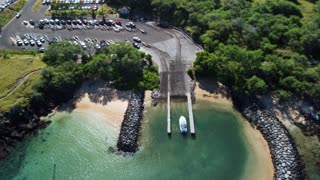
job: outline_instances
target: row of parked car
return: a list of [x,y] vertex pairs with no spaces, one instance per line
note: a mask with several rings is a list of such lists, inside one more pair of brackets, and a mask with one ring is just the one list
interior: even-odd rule
[[0,11],[2,11],[6,8],[11,4],[16,1],[14,0],[6,0],[4,3],[0,4]]
[[102,4],[106,1],[104,0],[43,0],[43,4],[45,5],[49,5],[50,3],[65,4]]
[[[99,40],[95,38],[94,39],[88,38],[82,40],[81,41],[79,37],[75,35],[70,39],[70,43],[71,42],[75,44],[80,45],[83,49],[87,49],[89,47],[93,47],[97,50],[101,49],[103,47],[108,46],[115,43],[113,40]],[[143,42],[140,41],[142,40],[138,37],[133,37],[133,43],[132,45],[136,48],[140,49],[140,43],[146,47],[150,47],[151,46],[147,43]],[[125,38],[125,42],[130,43],[130,41],[126,39]]]
[[35,34],[31,33],[27,33],[25,34],[22,35],[24,36],[16,35],[13,37],[16,41],[15,44],[19,47],[25,46],[24,47],[24,49],[28,49],[28,46],[32,48],[33,47],[37,47],[40,53],[45,51],[45,47],[44,49],[43,45],[48,39],[48,37],[46,36],[36,36]]
[[27,21],[23,21],[24,26],[25,25],[30,25],[34,27],[42,29],[46,29],[50,28],[53,30],[57,30],[66,29],[70,30],[85,29],[91,29],[96,28],[94,29],[109,30],[113,30],[116,32],[124,31],[125,30],[130,32],[134,32],[139,31],[144,34],[148,33],[142,29],[138,30],[133,22],[129,22],[124,26],[123,27],[121,21],[117,20],[116,21],[112,20],[98,20],[76,19],[70,20],[48,19],[40,19],[39,21],[35,21],[31,20]]
[[98,9],[100,5],[75,5],[77,6],[72,5],[68,6],[63,5],[55,7],[55,9],[52,9],[50,5],[49,9],[50,11],[53,10],[76,10],[74,9],[83,10],[96,10]]

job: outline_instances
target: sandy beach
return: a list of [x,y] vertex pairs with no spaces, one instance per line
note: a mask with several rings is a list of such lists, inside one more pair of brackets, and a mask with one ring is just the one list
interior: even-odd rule
[[[250,155],[247,161],[248,166],[247,166],[244,174],[243,179],[248,180],[257,180],[255,179],[264,180],[272,180],[273,178],[274,171],[271,156],[268,145],[266,141],[258,130],[252,127],[249,122],[244,119],[243,118],[240,113],[235,111],[234,113],[238,116],[244,120],[241,122],[243,127],[245,138],[248,144],[252,147],[250,151]],[[233,105],[228,92],[224,87],[218,84],[211,83],[205,82],[205,87],[203,84],[197,83],[195,90],[195,94],[196,100],[206,100],[219,105],[219,107],[227,109],[231,109]]]
[[74,112],[88,112],[93,113],[97,116],[98,116],[111,126],[120,128],[128,103],[128,101],[124,101],[116,99],[112,100],[108,104],[104,105],[100,103],[96,103],[91,101],[89,97],[88,93],[85,93],[83,97],[77,102],[75,107]]
[[58,111],[68,111],[78,113],[85,113],[95,117],[92,119],[99,119],[100,121],[105,123],[104,126],[110,126],[113,128],[120,130],[121,124],[123,120],[124,115],[128,105],[128,100],[131,93],[130,91],[119,91],[109,87],[105,82],[85,82],[81,87],[75,94],[74,99],[70,101],[61,107]]

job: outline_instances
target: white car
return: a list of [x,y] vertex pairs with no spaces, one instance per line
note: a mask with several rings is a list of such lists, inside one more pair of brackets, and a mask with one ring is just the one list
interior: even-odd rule
[[113,27],[113,30],[116,32],[120,32],[119,28],[115,27]]
[[30,40],[30,46],[34,46],[35,45],[35,41],[34,40]]
[[101,50],[101,46],[98,44],[96,44],[95,47],[95,49],[99,50],[100,48]]
[[138,37],[133,37],[133,40],[138,43],[142,42],[140,41],[142,40]]
[[29,43],[29,42],[26,38],[24,41],[24,45],[28,45]]
[[19,14],[18,12],[15,17],[18,18],[21,16],[20,12]]
[[42,44],[40,40],[37,40],[36,44],[38,45],[36,46],[40,46],[38,47],[42,46]]
[[39,52],[43,53],[45,50],[45,48],[44,47],[40,47],[39,50]]

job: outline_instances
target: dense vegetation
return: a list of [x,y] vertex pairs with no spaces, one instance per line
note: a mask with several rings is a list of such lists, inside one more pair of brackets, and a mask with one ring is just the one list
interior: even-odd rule
[[232,91],[238,94],[249,95],[260,95],[271,91],[281,99],[285,99],[294,95],[303,98],[307,98],[316,105],[320,106],[320,67],[319,63],[320,57],[320,1],[317,2],[313,1],[315,7],[313,14],[306,14],[308,21],[304,20],[304,16],[300,10],[299,2],[295,0],[291,1],[283,0],[276,1],[272,0],[258,1],[232,0],[204,0],[200,1],[194,0],[152,0],[151,4],[154,9],[154,14],[159,15],[161,21],[169,23],[185,29],[193,38],[204,46],[205,51],[198,54],[197,58],[194,64],[194,69],[197,76],[206,76],[217,77],[218,80],[229,87]]
[[[28,92],[27,97],[15,102],[8,113],[7,113],[11,120],[16,121],[28,121],[33,114],[44,115],[48,110],[57,105],[72,98],[75,91],[81,84],[84,80],[97,80],[101,79],[111,82],[109,83],[119,89],[127,90],[129,89],[142,90],[158,88],[159,84],[159,79],[157,70],[150,61],[151,56],[145,56],[145,54],[132,47],[132,44],[122,43],[114,44],[97,52],[94,56],[89,58],[82,48],[67,41],[63,41],[50,45],[46,51],[42,59],[48,66],[41,71],[41,77],[36,77],[33,86],[29,86],[30,82],[28,80],[26,87]],[[13,96],[18,98],[21,96]]]

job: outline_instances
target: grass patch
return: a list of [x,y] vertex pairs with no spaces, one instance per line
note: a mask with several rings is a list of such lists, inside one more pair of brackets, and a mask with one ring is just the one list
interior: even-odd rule
[[46,66],[41,60],[42,59],[38,56],[28,55],[12,55],[8,54],[6,58],[0,57],[0,98],[5,97],[14,87],[18,79],[31,72],[37,70]]
[[27,1],[25,0],[20,0],[12,4],[7,8],[3,11],[0,12],[0,29],[6,25],[11,19],[15,17],[16,13],[20,11],[23,8]]
[[303,23],[307,23],[311,21],[313,16],[315,15],[315,4],[312,3],[308,1],[304,0],[298,0],[298,1],[300,4],[300,10],[303,16],[302,21]]
[[52,15],[51,12],[51,10],[50,12],[47,8],[44,14],[46,16],[51,16]]
[[296,127],[297,128],[292,128],[291,127],[290,132],[297,146],[298,151],[302,158],[305,163],[306,170],[307,174],[309,177],[309,179],[319,179],[320,177],[320,173],[319,168],[316,161],[320,159],[320,143],[317,137],[315,136],[305,136],[300,129]]
[[27,0],[20,0],[10,5],[9,8],[10,10],[15,11],[17,12],[21,10],[27,2]]
[[23,101],[28,102],[31,95],[33,91],[32,88],[33,84],[40,79],[41,75],[39,73],[35,73],[30,76],[29,77],[15,92],[6,98],[2,100],[0,100],[0,111],[4,112],[8,112],[13,105],[15,104]]
[[11,10],[7,8],[3,11],[1,12],[0,13],[0,28],[4,27],[16,14],[16,12]]
[[37,0],[35,4],[34,4],[32,8],[32,12],[36,13],[40,11],[42,4],[42,0]]

